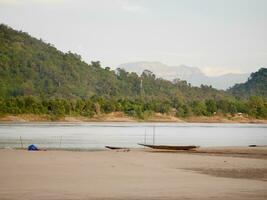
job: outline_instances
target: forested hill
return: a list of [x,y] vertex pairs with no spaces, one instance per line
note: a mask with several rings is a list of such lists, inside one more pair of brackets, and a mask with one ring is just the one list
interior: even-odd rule
[[101,67],[99,62],[92,62],[90,65],[82,61],[80,56],[72,52],[65,53],[61,52],[51,45],[32,37],[28,34],[23,32],[14,30],[7,26],[2,24],[0,27],[0,97],[5,98],[19,96],[36,96],[44,98],[56,98],[75,99],[79,98],[86,99],[96,95],[104,97],[125,98],[137,98],[141,97],[147,99],[170,99],[178,96],[182,99],[187,100],[219,99],[228,96],[225,92],[216,90],[208,86],[196,87],[192,87],[184,81],[177,80],[175,83],[155,77],[151,72],[147,71],[140,76],[134,73],[129,73],[119,69],[116,72],[107,67],[105,69]]
[[[135,73],[130,73],[120,69],[113,71],[108,67],[102,68],[99,62],[92,62],[90,65],[82,61],[80,56],[72,52],[64,53],[58,50],[50,44],[45,43],[41,40],[36,39],[25,33],[13,29],[5,25],[0,25],[0,116],[11,114],[29,114],[46,115],[50,116],[52,120],[59,119],[63,116],[79,116],[92,117],[114,112],[121,112],[127,115],[141,119],[146,119],[152,116],[156,113],[184,118],[192,116],[212,116],[217,115],[234,116],[238,113],[244,113],[244,116],[256,118],[267,118],[267,104],[266,100],[260,97],[253,97],[246,99],[237,99],[228,92],[216,90],[209,86],[193,87],[185,81],[177,80],[172,82],[157,77],[151,72],[146,70],[139,76]],[[251,79],[245,85],[237,85],[229,91],[236,95],[253,94],[253,89],[259,94],[266,94],[266,85],[261,85],[266,82],[266,69],[262,69],[258,73],[252,74]]]
[[231,88],[229,90],[230,93],[237,97],[243,97],[256,96],[260,96],[266,98],[267,98],[267,68],[261,68],[260,70],[254,73],[253,72],[248,80],[248,81],[242,84],[237,84]]

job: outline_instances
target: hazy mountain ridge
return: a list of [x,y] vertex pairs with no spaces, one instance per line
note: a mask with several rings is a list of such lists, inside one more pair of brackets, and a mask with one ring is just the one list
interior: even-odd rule
[[208,76],[203,73],[200,69],[196,67],[192,67],[184,65],[176,66],[169,66],[160,62],[152,62],[143,61],[139,62],[126,63],[122,64],[119,67],[124,69],[130,72],[134,72],[140,75],[145,69],[152,71],[156,76],[164,79],[171,80],[177,79],[185,80],[194,86],[200,86],[201,84],[206,85],[211,85],[215,88],[220,89],[227,89],[232,86],[236,84],[245,82],[248,78],[250,74],[236,74],[232,73],[226,74],[219,76]]

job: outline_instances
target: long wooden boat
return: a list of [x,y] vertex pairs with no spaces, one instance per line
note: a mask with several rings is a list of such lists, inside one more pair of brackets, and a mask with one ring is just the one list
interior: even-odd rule
[[119,147],[109,146],[105,146],[105,148],[112,149],[112,150],[116,150],[123,149],[128,150],[130,148],[123,147]]
[[139,145],[155,149],[164,150],[189,150],[194,149],[199,147],[197,146],[192,145],[186,146],[179,146],[163,145],[154,145],[144,144],[138,143],[138,145]]

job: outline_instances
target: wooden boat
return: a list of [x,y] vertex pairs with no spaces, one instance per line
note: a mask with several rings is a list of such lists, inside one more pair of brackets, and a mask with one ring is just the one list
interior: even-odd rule
[[249,145],[249,147],[267,147],[267,145],[256,145],[252,144],[254,145]]
[[189,150],[194,149],[199,147],[197,146],[192,145],[186,146],[179,146],[163,145],[154,145],[144,144],[138,143],[138,145],[139,145],[155,149],[164,150]]
[[114,150],[117,150],[122,149],[129,150],[129,148],[121,147],[107,146],[104,147],[106,148]]

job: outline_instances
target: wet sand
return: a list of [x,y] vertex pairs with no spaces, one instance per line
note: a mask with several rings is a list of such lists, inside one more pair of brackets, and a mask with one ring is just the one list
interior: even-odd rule
[[231,199],[235,200],[248,199],[267,199],[267,147],[257,148],[201,149],[197,152],[186,153],[158,152],[146,150],[135,150],[127,152],[119,151],[96,151],[92,152],[56,151],[50,151],[30,152],[22,150],[0,150],[0,199],[58,199],[146,199]]

